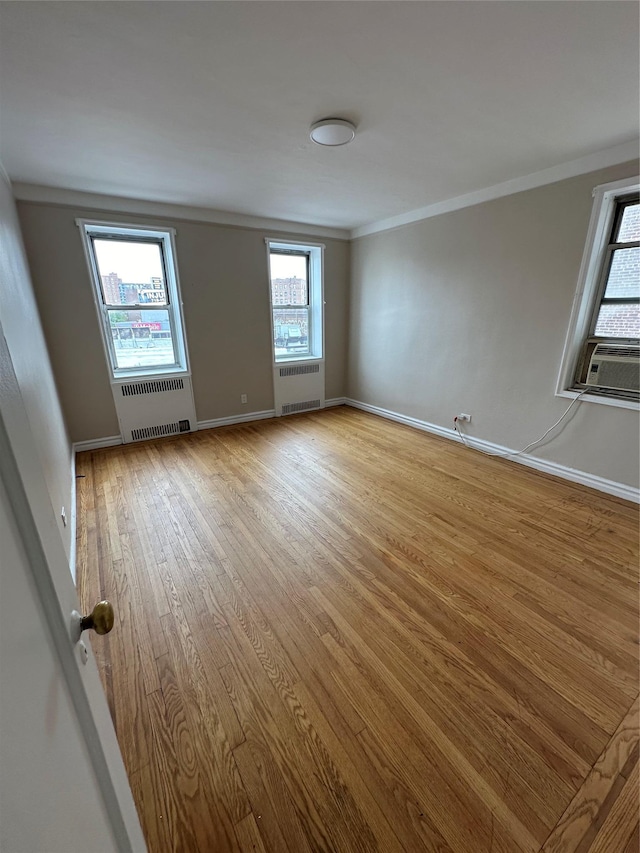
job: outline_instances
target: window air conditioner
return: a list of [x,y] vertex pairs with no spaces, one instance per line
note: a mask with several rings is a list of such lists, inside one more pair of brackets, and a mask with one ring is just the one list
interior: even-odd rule
[[598,343],[592,353],[585,383],[588,385],[619,390],[634,391],[640,391],[640,344],[608,343]]

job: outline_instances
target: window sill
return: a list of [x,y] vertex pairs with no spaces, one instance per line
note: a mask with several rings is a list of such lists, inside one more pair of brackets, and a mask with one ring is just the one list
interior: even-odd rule
[[[582,402],[590,402],[613,407],[635,410],[639,410],[640,404],[636,401],[626,399],[602,396],[595,394],[585,394],[580,398]],[[580,392],[575,390],[567,389],[565,390],[556,392],[555,396],[574,399],[578,396]]]
[[157,379],[166,377],[185,376],[190,376],[190,371],[186,368],[182,366],[177,366],[160,369],[153,368],[146,370],[138,368],[120,371],[116,374],[111,376],[111,383],[116,384],[133,380],[151,378]]
[[274,364],[277,365],[311,361],[314,362],[323,362],[324,360],[323,356],[302,355],[293,354],[289,356],[282,356],[275,359]]

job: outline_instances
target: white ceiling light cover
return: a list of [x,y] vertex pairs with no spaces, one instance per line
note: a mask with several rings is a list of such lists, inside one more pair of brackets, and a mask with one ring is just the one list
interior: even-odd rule
[[352,123],[346,120],[334,118],[328,118],[317,122],[312,125],[310,131],[310,137],[316,144],[327,146],[338,146],[346,144],[354,140],[356,128]]

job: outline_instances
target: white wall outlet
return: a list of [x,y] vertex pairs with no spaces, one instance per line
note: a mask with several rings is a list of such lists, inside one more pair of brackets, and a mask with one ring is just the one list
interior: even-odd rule
[[61,509],[61,518],[64,526],[66,527],[67,523],[66,515],[66,511],[64,505]]
[[459,421],[467,422],[471,422],[471,415],[466,413],[461,413],[457,416]]
[[247,394],[241,394],[240,400],[241,398],[241,404],[247,404]]

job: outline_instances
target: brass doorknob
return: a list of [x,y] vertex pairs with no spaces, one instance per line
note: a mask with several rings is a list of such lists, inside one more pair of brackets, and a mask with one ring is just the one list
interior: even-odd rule
[[112,604],[108,600],[103,600],[95,605],[92,612],[88,615],[81,618],[80,623],[81,632],[88,629],[94,630],[97,634],[102,635],[109,633],[112,629],[114,624],[114,612]]

